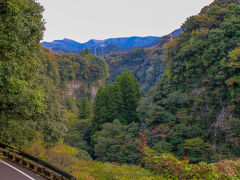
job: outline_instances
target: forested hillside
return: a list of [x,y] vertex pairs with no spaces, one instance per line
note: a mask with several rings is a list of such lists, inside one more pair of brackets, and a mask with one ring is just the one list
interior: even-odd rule
[[41,60],[42,60],[47,72],[47,75],[53,79],[57,86],[61,88],[63,92],[73,97],[78,98],[85,96],[90,97],[88,98],[93,98],[96,94],[97,89],[102,85],[104,85],[106,77],[108,76],[108,66],[102,58],[90,54],[87,50],[82,53],[84,54],[72,54],[56,53],[52,53],[47,49],[41,47],[39,55]]
[[63,136],[66,131],[66,120],[64,111],[60,102],[59,93],[56,87],[45,74],[43,65],[37,55],[44,29],[44,23],[42,19],[42,14],[43,8],[35,2],[30,0],[16,1],[8,0],[10,1],[1,1],[0,7],[0,93],[0,141],[5,143],[12,144],[18,147],[30,141],[39,135],[46,142],[56,144]]
[[227,158],[233,158],[240,155],[240,133],[240,76],[239,72],[240,48],[240,5],[238,1],[230,0],[219,0],[204,8],[199,15],[190,17],[182,26],[183,32],[179,37],[169,42],[165,45],[165,61],[167,65],[167,69],[159,83],[152,89],[147,98],[142,99],[139,107],[139,111],[141,119],[147,126],[145,130],[149,137],[149,141],[157,153],[170,152],[181,158],[186,155],[194,163],[201,161],[215,162],[215,161]]
[[162,62],[162,57],[164,48],[163,47],[164,44],[170,39],[170,35],[161,38],[160,42],[158,42],[158,44],[154,49],[146,48],[137,48],[128,52],[113,52],[104,56],[105,59],[109,66],[109,76],[107,79],[107,83],[112,83],[116,77],[117,76],[124,72],[128,72],[128,71],[132,72],[135,77],[136,77],[138,81],[140,86],[141,92],[144,95],[148,92],[150,88],[154,86],[161,77],[162,73],[165,71],[165,67]]
[[120,52],[118,53],[113,53],[113,52],[107,55],[104,56],[106,60],[109,65],[109,72],[110,76],[107,80],[107,84],[113,82],[117,75],[119,75],[123,72],[127,72],[130,71],[136,76],[138,80],[143,94],[147,92],[150,88],[150,87],[154,86],[157,81],[161,76],[165,69],[162,65],[162,61],[160,56],[161,54],[161,49],[156,49],[152,50],[148,49],[135,49],[125,53]]
[[[53,53],[42,47],[40,43],[45,29],[42,17],[43,8],[33,0],[5,0],[0,3],[0,142],[14,146],[23,150],[72,174],[80,179],[240,179],[240,173],[240,141],[240,0],[218,0],[206,7],[196,16],[190,17],[182,26],[182,32],[178,37],[164,36],[154,49],[135,49],[127,53],[112,53],[103,58],[90,54],[88,49],[82,51],[78,54]],[[105,82],[110,72],[110,78]]]

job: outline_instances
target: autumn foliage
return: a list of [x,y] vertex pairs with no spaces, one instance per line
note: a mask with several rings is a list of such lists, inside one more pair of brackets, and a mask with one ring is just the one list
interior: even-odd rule
[[145,168],[150,170],[156,175],[161,175],[166,178],[177,179],[236,179],[240,178],[240,159],[232,160],[224,160],[217,163],[208,164],[204,162],[201,162],[197,164],[190,164],[188,158],[184,156],[183,160],[179,160],[172,155],[163,153],[159,156],[155,155],[154,151],[147,145],[146,136],[140,132],[139,134],[143,140],[136,140],[138,143],[140,148],[140,152],[142,156],[142,164]]

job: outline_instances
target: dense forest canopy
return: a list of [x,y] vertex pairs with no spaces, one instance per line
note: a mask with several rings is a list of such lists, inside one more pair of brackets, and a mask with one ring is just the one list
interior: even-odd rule
[[167,65],[167,69],[164,76],[152,91],[147,98],[143,99],[139,108],[140,118],[149,126],[148,130],[152,137],[151,142],[153,146],[159,153],[164,152],[172,152],[179,157],[188,156],[194,162],[203,161],[215,161],[221,159],[239,156],[240,142],[239,136],[240,128],[240,86],[239,61],[240,31],[240,4],[235,1],[216,1],[209,6],[204,8],[199,15],[190,17],[182,26],[184,32],[177,38],[171,41],[165,45],[165,57]]
[[0,17],[0,110],[1,114],[0,129],[0,140],[9,143],[13,143],[16,145],[22,144],[35,136],[35,132],[41,132],[43,137],[46,141],[55,142],[61,138],[66,128],[64,124],[65,118],[64,119],[63,109],[60,103],[56,89],[50,80],[44,73],[44,69],[42,64],[37,55],[38,50],[40,46],[40,41],[42,38],[44,29],[44,22],[42,19],[42,14],[43,8],[37,3],[31,0],[16,1],[12,0],[1,2]]
[[114,82],[115,78],[122,73],[125,72],[131,71],[138,80],[142,95],[146,95],[150,88],[154,86],[158,81],[161,77],[162,73],[164,72],[166,68],[162,61],[162,57],[164,49],[163,46],[170,38],[170,35],[167,35],[160,38],[159,42],[155,48],[137,48],[132,50],[128,52],[113,52],[106,55],[104,57],[109,66],[109,76],[107,79],[107,83],[111,83]]
[[137,80],[130,72],[126,72],[116,77],[114,84],[108,84],[105,88],[100,88],[98,92],[94,101],[93,115],[91,129],[91,146],[93,155],[99,160],[104,161],[110,161],[122,163],[135,163],[139,160],[139,156],[137,152],[137,147],[134,138],[136,138],[139,127],[139,118],[136,109],[138,105],[138,101],[140,100],[140,91]]
[[136,112],[137,105],[140,98],[140,92],[137,79],[129,72],[118,76],[115,81],[114,84],[110,84],[103,88],[100,88],[95,99],[94,103],[94,107],[93,111],[94,115],[92,122],[93,126],[93,132],[101,128],[102,124],[109,122],[113,122],[113,120],[117,119],[123,124],[129,124],[134,121],[136,122],[140,120]]
[[64,89],[64,86],[65,88],[67,82],[75,80],[80,81],[88,85],[99,80],[103,80],[103,84],[105,80],[105,79],[108,75],[108,67],[105,61],[100,57],[98,57],[89,53],[87,49],[79,54],[71,54],[57,53],[53,53],[49,50],[45,48],[41,48],[39,52],[39,56],[43,63],[47,72],[47,75],[53,79],[56,84],[60,87]]

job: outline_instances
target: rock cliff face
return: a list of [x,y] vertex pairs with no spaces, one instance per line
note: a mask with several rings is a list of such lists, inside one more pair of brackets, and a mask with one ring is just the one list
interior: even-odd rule
[[39,56],[43,63],[46,68],[46,72],[49,77],[51,77],[62,93],[63,97],[67,95],[72,97],[75,99],[80,99],[85,96],[92,100],[93,100],[100,86],[104,85],[105,80],[108,75],[108,66],[104,59],[91,54],[86,54],[83,56],[76,54],[52,53],[48,49],[42,48],[39,53]]
[[98,90],[104,83],[103,83],[105,79],[103,79],[95,82],[90,85],[85,84],[85,82],[78,80],[73,80],[66,83],[65,88],[63,88],[63,94],[65,94],[69,96],[71,96],[75,99],[79,99],[85,96],[89,96],[92,101],[94,99],[96,95]]
[[91,89],[91,96],[93,99],[96,95],[99,88],[99,87],[92,86]]
[[80,97],[82,93],[83,95],[84,93],[84,89],[82,85],[81,81],[75,80],[73,80],[68,83],[67,84],[65,90],[66,94],[75,98]]

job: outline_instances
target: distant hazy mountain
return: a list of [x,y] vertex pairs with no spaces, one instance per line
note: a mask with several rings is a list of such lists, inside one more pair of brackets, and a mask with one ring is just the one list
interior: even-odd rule
[[83,48],[83,44],[77,42],[70,39],[65,39],[61,40],[55,40],[52,42],[43,42],[42,45],[47,48],[52,50],[53,49],[57,49],[65,51],[78,51],[82,49]]
[[[90,53],[98,56],[102,56],[106,54],[109,54],[111,52],[119,52],[119,51],[123,52],[127,52],[137,47],[122,47],[117,45],[111,44],[108,45],[103,47],[94,48],[90,49],[89,50]],[[47,48],[51,50],[51,52],[60,53],[72,53],[79,54],[81,50],[75,50],[77,49],[76,47],[71,49],[72,50],[63,50],[63,48],[59,47],[55,47],[57,48]],[[86,49],[84,48],[83,48],[81,49]]]
[[[133,36],[134,37],[113,38],[111,38],[103,40],[91,40],[85,43],[80,43],[70,39],[56,40],[52,42],[43,42],[42,45],[47,48],[51,50],[52,52],[65,53],[79,53],[81,49],[85,49],[88,48],[90,52],[90,53],[94,54],[98,56],[102,56],[111,52],[116,52],[120,51],[122,52],[126,52],[135,48],[153,48],[157,46],[161,41],[164,36],[163,37],[149,36],[145,37],[141,37]],[[170,33],[174,36],[178,36],[182,31],[181,29],[178,29]]]
[[54,51],[60,51],[62,50],[64,52],[69,51],[73,52],[74,51],[79,51],[82,49],[88,48],[89,49],[93,49],[97,48],[106,47],[110,45],[112,46],[115,45],[115,47],[130,49],[134,47],[139,47],[146,46],[150,44],[155,40],[159,38],[160,37],[149,36],[147,37],[134,37],[116,38],[112,38],[104,40],[91,40],[85,43],[80,43],[70,39],[56,40],[52,42],[44,42],[41,44],[45,47]]
[[[161,40],[164,38],[165,38],[165,36],[161,36],[163,37],[160,37],[152,42],[152,43],[144,47],[147,48],[153,48],[159,46],[160,42],[161,43],[165,42]],[[182,29],[180,28],[178,29],[177,29],[170,33],[169,35],[173,35],[171,36],[175,37],[182,33]],[[163,44],[160,45],[161,47],[162,45]]]

